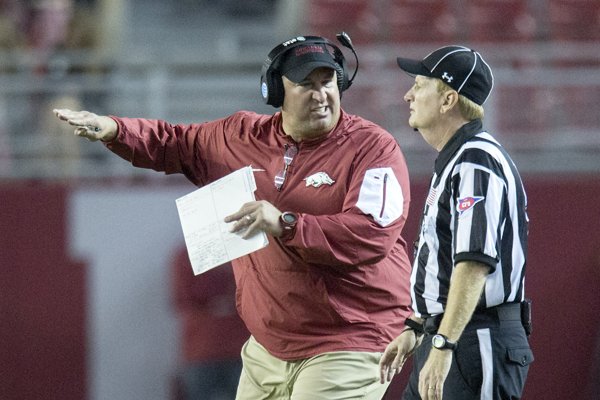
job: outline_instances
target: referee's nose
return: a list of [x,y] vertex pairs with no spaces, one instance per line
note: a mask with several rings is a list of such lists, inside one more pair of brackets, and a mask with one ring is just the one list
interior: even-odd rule
[[411,87],[405,94],[403,97],[404,101],[408,103],[412,102],[414,98],[413,93],[413,87]]

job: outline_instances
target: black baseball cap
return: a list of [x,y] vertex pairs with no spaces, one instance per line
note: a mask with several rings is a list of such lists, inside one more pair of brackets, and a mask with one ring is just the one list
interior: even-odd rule
[[332,55],[324,44],[307,43],[306,45],[297,46],[291,49],[284,55],[279,68],[280,73],[293,82],[298,83],[302,81],[315,69],[319,67],[326,67],[336,70],[337,65]]
[[410,74],[419,75],[440,79],[462,95],[479,105],[483,105],[492,91],[494,79],[491,69],[479,53],[467,47],[453,45],[440,48],[427,55],[423,60],[416,60],[398,57],[397,62],[400,68]]

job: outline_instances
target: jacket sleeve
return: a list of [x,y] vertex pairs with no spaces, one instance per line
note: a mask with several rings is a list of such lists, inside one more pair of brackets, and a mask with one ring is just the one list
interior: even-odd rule
[[224,130],[225,120],[219,120],[201,124],[179,125],[173,125],[161,120],[122,118],[111,116],[116,122],[118,126],[118,134],[114,140],[105,144],[107,148],[136,167],[151,169],[169,174],[182,173],[197,186],[202,186],[209,181],[205,160],[210,157],[210,152],[219,147],[219,143],[214,143],[224,136],[211,134]]
[[346,266],[353,265],[373,264],[385,258],[399,241],[402,246],[406,244],[401,234],[408,213],[410,198],[409,177],[405,160],[399,146],[390,134],[376,136],[376,140],[361,145],[352,165],[348,192],[345,198],[342,212],[334,215],[318,215],[300,214],[294,236],[283,243],[293,248],[305,261],[317,264]]

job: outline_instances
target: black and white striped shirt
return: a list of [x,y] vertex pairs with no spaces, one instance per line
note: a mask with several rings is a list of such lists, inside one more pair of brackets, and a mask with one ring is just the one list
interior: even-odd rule
[[461,127],[441,151],[435,163],[435,168],[424,210],[411,278],[411,293],[414,311],[418,317],[427,317],[443,313],[445,309],[453,267],[460,261],[475,261],[483,263],[491,267],[478,308],[487,308],[509,302],[521,302],[524,298],[524,279],[527,249],[528,221],[526,212],[527,198],[518,171],[504,148],[488,133],[483,130],[481,120],[474,120]]

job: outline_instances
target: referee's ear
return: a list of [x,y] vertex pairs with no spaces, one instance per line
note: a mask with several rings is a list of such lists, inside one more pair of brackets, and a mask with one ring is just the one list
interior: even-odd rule
[[440,108],[440,113],[443,114],[449,111],[455,107],[458,103],[459,99],[459,93],[454,90],[450,89],[445,91],[441,94],[443,96],[443,100],[442,104]]

